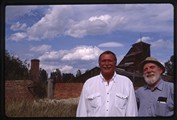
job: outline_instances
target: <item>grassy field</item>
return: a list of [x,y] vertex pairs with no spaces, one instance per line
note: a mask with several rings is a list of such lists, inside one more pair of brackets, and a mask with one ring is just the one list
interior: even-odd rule
[[70,98],[68,99],[63,99],[59,100],[53,99],[42,99],[31,101],[17,101],[17,100],[13,102],[6,104],[5,105],[5,113],[7,117],[76,117],[76,111],[79,99],[80,98]]

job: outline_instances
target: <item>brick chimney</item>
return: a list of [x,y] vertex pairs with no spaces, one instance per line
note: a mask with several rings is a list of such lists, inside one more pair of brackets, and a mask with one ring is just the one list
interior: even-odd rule
[[37,59],[32,59],[31,62],[31,80],[34,82],[38,82],[39,80],[39,62],[41,62]]

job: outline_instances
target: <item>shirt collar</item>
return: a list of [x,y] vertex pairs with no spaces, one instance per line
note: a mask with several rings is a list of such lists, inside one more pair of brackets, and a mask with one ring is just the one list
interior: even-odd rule
[[[161,78],[160,80],[152,90],[152,91],[156,89],[160,90],[161,92],[163,88],[163,80]],[[147,85],[146,84],[145,89],[152,89]]]
[[[116,72],[114,72],[114,74],[110,81],[114,81],[115,83]],[[100,72],[100,77],[102,80],[102,82],[105,82],[106,81],[102,74]]]

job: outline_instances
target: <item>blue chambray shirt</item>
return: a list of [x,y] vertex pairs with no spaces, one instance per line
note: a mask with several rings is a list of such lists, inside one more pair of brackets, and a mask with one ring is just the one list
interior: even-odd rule
[[[155,116],[172,116],[174,113],[174,84],[169,82],[167,82],[161,79],[157,85],[152,89],[146,85],[139,88],[135,91],[137,101],[139,105],[138,116],[150,116],[148,117]],[[167,99],[166,102],[158,101],[159,96]]]

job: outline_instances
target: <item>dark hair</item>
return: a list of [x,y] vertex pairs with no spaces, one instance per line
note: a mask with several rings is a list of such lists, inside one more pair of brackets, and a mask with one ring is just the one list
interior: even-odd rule
[[100,54],[99,58],[99,62],[100,60],[102,55],[105,54],[112,54],[114,57],[117,64],[117,58],[115,54],[116,53],[114,53],[111,51],[104,51],[104,52]]

